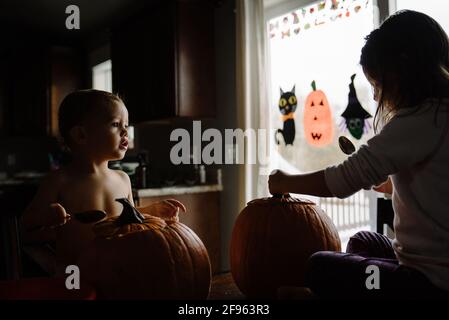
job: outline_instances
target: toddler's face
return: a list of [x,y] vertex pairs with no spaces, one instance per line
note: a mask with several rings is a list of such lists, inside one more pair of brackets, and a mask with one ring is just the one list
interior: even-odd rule
[[120,102],[114,102],[109,105],[99,107],[98,113],[94,114],[88,125],[88,138],[90,151],[98,157],[107,160],[118,160],[123,159],[128,147],[128,134],[127,130],[128,124],[128,112],[124,104]]

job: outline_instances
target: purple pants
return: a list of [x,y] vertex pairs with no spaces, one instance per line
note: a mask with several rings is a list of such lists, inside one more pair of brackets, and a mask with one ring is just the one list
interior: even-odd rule
[[[351,236],[345,253],[323,251],[313,254],[308,261],[305,280],[307,285],[319,298],[342,298],[361,299],[368,298],[395,299],[412,298],[449,299],[449,292],[438,288],[429,281],[424,274],[412,268],[400,265],[394,254],[391,242],[388,238],[378,233],[363,231]],[[378,279],[379,289],[374,288],[368,289],[373,283],[372,278],[373,272],[366,268],[371,264],[379,268]],[[368,281],[370,285],[366,286]]]

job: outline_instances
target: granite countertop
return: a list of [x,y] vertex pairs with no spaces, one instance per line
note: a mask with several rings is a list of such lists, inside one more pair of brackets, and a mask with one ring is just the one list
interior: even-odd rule
[[183,186],[176,186],[157,188],[134,189],[134,193],[140,198],[145,197],[162,196],[169,195],[177,195],[190,194],[210,192],[218,192],[223,190],[223,186],[220,184],[207,184],[205,185]]

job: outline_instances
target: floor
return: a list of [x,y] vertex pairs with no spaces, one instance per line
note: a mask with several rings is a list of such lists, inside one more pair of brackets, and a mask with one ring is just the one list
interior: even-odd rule
[[208,300],[242,300],[246,298],[240,291],[233,280],[231,273],[227,272],[227,273],[218,274],[213,277],[211,287],[211,289]]

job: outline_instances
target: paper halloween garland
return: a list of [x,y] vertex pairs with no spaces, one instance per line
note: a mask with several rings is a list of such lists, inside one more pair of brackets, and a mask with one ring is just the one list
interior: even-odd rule
[[304,109],[304,134],[308,143],[313,146],[320,147],[328,145],[333,141],[334,127],[330,107],[325,93],[321,90],[316,90],[316,84],[313,80],[311,84],[313,90],[307,97]]
[[346,110],[340,115],[345,119],[339,127],[343,130],[347,129],[354,138],[359,139],[371,128],[369,123],[367,119],[372,117],[362,106],[359,101],[357,97],[354,85],[354,79],[356,74],[351,75],[351,82],[349,86],[350,90],[348,96],[348,104]]
[[[269,30],[270,38],[286,39],[299,34],[301,30],[307,30],[312,27],[316,27],[339,19],[348,18],[368,7],[370,0],[354,0],[350,1],[342,0],[323,0],[318,3],[293,11],[282,17],[270,21],[269,26]],[[282,30],[275,31],[279,25],[282,21]]]

